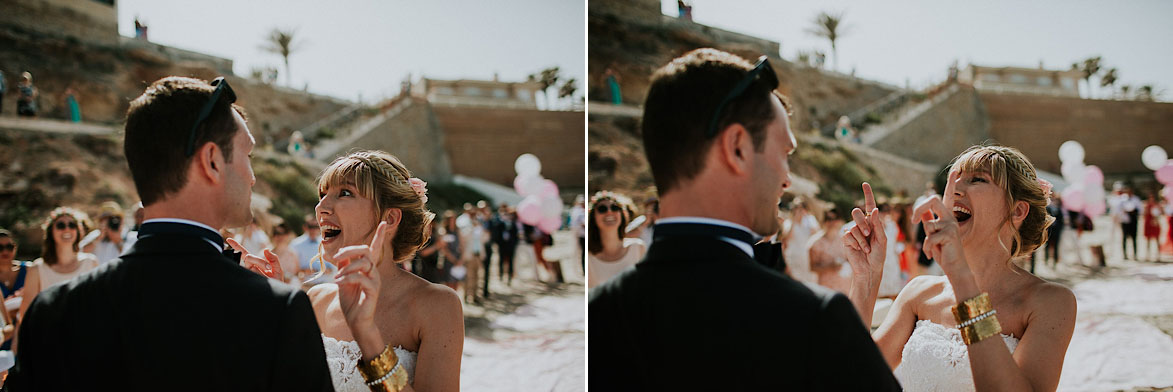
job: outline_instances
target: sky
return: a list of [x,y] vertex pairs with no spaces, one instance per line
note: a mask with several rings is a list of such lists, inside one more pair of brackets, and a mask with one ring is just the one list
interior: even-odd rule
[[[854,68],[857,76],[901,86],[921,88],[944,80],[949,66],[955,59],[963,69],[967,65],[1038,67],[1041,60],[1045,69],[1066,70],[1075,62],[1094,56],[1102,56],[1103,68],[1117,67],[1120,84],[1140,85],[1152,83],[1157,91],[1165,90],[1161,100],[1173,100],[1173,20],[1173,1],[1149,0],[1112,1],[1054,0],[1015,1],[991,0],[976,2],[930,0],[872,1],[826,0],[817,1],[693,0],[693,20],[699,23],[779,42],[783,58],[794,61],[798,50],[828,52],[827,67],[832,65],[829,41],[806,32],[819,11],[843,12],[846,29],[838,41],[839,71],[849,73]],[[664,14],[676,16],[676,1],[662,0]],[[1103,98],[1109,91],[1093,91],[1094,98]]]
[[253,67],[276,66],[280,71],[279,83],[285,85],[285,70],[281,57],[259,49],[272,28],[297,28],[295,42],[301,41],[300,50],[290,56],[292,86],[344,99],[370,102],[395,95],[403,78],[425,76],[436,79],[492,79],[497,73],[502,81],[524,81],[526,76],[552,66],[559,66],[564,79],[572,77],[578,81],[580,97],[585,91],[585,3],[581,0],[520,0],[498,1],[454,0],[418,1],[366,0],[248,0],[209,0],[194,2],[171,0],[121,0],[117,2],[120,35],[133,36],[136,15],[148,26],[148,36],[152,42],[232,59],[236,76],[247,77]]

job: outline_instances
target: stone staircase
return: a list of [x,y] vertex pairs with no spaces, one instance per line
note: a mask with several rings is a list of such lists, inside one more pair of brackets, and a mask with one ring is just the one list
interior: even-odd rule
[[328,160],[336,156],[340,149],[345,148],[391,119],[413,104],[413,97],[404,97],[374,116],[367,118],[363,118],[360,111],[355,111],[358,115],[346,114],[346,110],[338,112],[340,116],[337,120],[339,124],[345,124],[341,127],[336,129],[335,138],[319,140],[314,150],[314,156],[319,160]]
[[[919,102],[911,102],[909,93],[904,93],[899,105],[888,106],[882,115],[884,119],[881,123],[867,127],[860,135],[861,144],[870,146],[890,135],[938,104],[945,101],[960,90],[959,85],[953,84],[944,88],[938,93],[929,98]],[[856,119],[852,116],[852,122],[856,124]]]

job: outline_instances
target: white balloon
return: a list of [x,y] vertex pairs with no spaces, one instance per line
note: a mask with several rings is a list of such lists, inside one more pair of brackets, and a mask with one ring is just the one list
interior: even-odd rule
[[542,211],[541,216],[545,219],[550,219],[556,217],[560,217],[562,212],[563,207],[561,199],[555,195],[553,196],[543,197],[541,200],[541,205]]
[[1066,161],[1061,166],[1061,173],[1065,181],[1072,185],[1076,184],[1080,184],[1084,181],[1086,166],[1080,161]]
[[1168,159],[1168,154],[1162,147],[1155,145],[1151,145],[1144,149],[1141,156],[1141,159],[1144,165],[1151,170],[1158,170],[1163,166]]
[[1070,162],[1083,162],[1085,155],[1085,150],[1081,144],[1073,140],[1069,140],[1063,143],[1062,143],[1059,149],[1059,155],[1061,162],[1065,163]]
[[536,176],[540,174],[541,168],[540,160],[534,155],[526,152],[518,157],[515,162],[515,170],[519,176],[533,175]]

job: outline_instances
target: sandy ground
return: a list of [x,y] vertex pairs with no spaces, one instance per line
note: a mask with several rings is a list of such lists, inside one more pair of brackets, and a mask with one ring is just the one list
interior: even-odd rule
[[461,370],[461,389],[469,391],[581,391],[585,389],[585,281],[577,250],[577,241],[569,231],[555,234],[555,247],[545,250],[546,258],[561,260],[565,283],[554,283],[546,273],[535,268],[532,248],[519,247],[515,263],[516,276],[511,287],[497,280],[497,262],[492,265],[489,297],[480,305],[464,304],[466,334]]
[[1064,232],[1061,244],[1062,262],[1053,268],[1036,261],[1036,275],[1071,287],[1077,298],[1078,311],[1074,335],[1068,349],[1059,386],[1059,391],[1173,390],[1173,254],[1154,255],[1142,248],[1143,244],[1138,241],[1139,257],[1122,258],[1119,226],[1113,227],[1110,218],[1104,217],[1096,221],[1097,231],[1085,234],[1079,241],[1085,245],[1100,245],[1104,247],[1107,267],[1100,267],[1085,246],[1079,254],[1073,246],[1073,231]]

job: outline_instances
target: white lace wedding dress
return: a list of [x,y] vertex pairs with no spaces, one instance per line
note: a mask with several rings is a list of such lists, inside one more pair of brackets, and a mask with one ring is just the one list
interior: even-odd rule
[[[322,335],[327,361],[335,390],[339,392],[365,392],[369,391],[364,379],[357,369],[357,363],[361,358],[361,353],[357,343],[353,341],[342,341]],[[414,371],[417,354],[399,347],[394,347],[395,352],[408,375],[408,385],[412,384],[414,380]]]
[[[893,372],[905,391],[975,391],[967,348],[958,330],[925,320],[918,320],[913,332],[903,349],[901,362]],[[1012,354],[1020,341],[1011,335],[1000,335]]]

